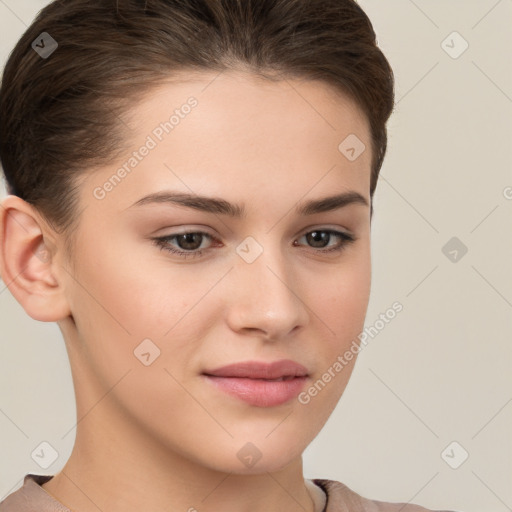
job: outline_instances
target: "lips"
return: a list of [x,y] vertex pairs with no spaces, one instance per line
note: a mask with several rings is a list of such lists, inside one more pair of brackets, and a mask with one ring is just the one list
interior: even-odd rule
[[242,362],[203,372],[204,378],[216,388],[230,395],[251,405],[259,407],[271,407],[280,405],[288,402],[299,394],[308,378],[308,373],[305,367],[291,360],[281,360],[269,364],[253,361]]
[[243,378],[273,380],[288,380],[295,377],[304,377],[308,375],[307,369],[298,363],[290,360],[282,360],[271,363],[264,363],[253,361],[249,361],[236,363],[216,369],[203,372],[205,374],[210,376],[232,378],[236,377]]

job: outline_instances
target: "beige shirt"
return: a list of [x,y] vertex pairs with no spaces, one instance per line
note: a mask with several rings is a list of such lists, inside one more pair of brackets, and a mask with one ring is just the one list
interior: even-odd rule
[[[448,511],[432,511],[417,505],[400,503],[390,503],[365,499],[342,483],[337,481],[322,479],[315,479],[310,481],[323,491],[323,496],[319,501],[324,504],[323,512],[450,512]],[[27,474],[21,487],[7,496],[0,504],[0,512],[73,512],[58,501],[44,489],[40,486],[54,476],[44,475]],[[318,505],[319,500],[314,498]]]

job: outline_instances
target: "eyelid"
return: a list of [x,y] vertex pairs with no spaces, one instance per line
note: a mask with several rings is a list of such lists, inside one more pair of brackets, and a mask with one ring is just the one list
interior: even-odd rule
[[355,236],[352,230],[348,229],[348,228],[337,225],[321,224],[313,224],[301,230],[301,236],[312,231],[333,231],[340,232],[348,236]]
[[[188,227],[178,232],[174,232],[167,235],[151,238],[153,244],[161,250],[164,250],[171,254],[174,254],[178,259],[199,258],[205,253],[209,253],[215,246],[215,244],[222,243],[217,237],[212,235],[206,231],[202,231]],[[337,227],[335,228],[322,226],[320,227],[309,227],[304,230],[300,236],[294,238],[293,245],[298,246],[303,248],[302,244],[296,244],[297,240],[311,233],[318,231],[326,233],[337,238],[339,242],[333,246],[325,248],[318,248],[310,247],[307,251],[323,256],[341,255],[347,247],[357,241],[358,237],[351,233]],[[211,246],[204,249],[187,250],[174,247],[169,240],[185,234],[198,234],[210,239],[213,242]]]
[[[213,241],[220,242],[219,236],[210,232],[207,227],[200,225],[190,225],[180,228],[175,228],[179,231],[173,231],[167,234],[160,235],[152,238],[168,238],[190,233],[197,233],[207,235]],[[301,237],[313,231],[329,231],[338,232],[349,237],[356,239],[355,233],[351,230],[337,225],[319,224],[313,224],[301,230],[296,237]]]

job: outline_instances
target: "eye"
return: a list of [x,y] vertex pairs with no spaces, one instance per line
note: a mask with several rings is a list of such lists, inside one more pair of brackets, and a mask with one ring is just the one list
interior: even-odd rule
[[[213,237],[207,233],[203,232],[194,232],[190,231],[176,234],[172,234],[164,237],[154,238],[153,241],[159,248],[178,255],[185,258],[201,256],[205,249],[198,250],[204,237],[209,239],[213,239]],[[170,244],[170,242],[175,239],[178,244],[179,248],[176,248]]]
[[[184,258],[192,258],[200,256],[211,248],[201,248],[204,238],[218,242],[215,238],[206,232],[193,231],[178,233],[152,239],[154,244],[161,249],[177,255]],[[323,253],[340,252],[349,244],[356,241],[356,237],[347,233],[330,229],[315,229],[304,234],[299,239],[305,238],[308,244],[317,252]],[[333,237],[339,242],[329,247],[329,243]],[[170,242],[174,242],[179,246],[177,247]],[[298,245],[295,240],[294,246]]]
[[[317,252],[325,253],[334,251],[339,252],[343,250],[347,245],[356,241],[356,239],[353,235],[340,231],[329,229],[315,229],[304,234],[301,238],[306,238],[308,244],[312,244],[312,247],[316,248],[320,247]],[[330,242],[333,237],[338,239],[338,243],[330,247],[328,246],[328,242]]]

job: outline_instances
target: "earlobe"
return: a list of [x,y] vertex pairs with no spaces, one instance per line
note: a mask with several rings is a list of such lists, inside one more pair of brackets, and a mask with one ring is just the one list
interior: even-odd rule
[[9,195],[2,202],[0,208],[0,272],[2,279],[13,295],[29,315],[36,320],[48,322],[57,321],[70,315],[70,310],[64,292],[63,283],[59,282],[56,276],[55,246],[49,247],[50,239],[50,233],[45,231],[41,217],[31,205],[17,196]]

